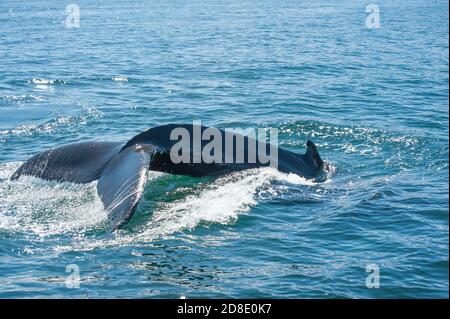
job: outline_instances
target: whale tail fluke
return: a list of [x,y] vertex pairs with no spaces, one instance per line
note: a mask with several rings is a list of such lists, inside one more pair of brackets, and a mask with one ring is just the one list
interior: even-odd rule
[[17,169],[10,179],[15,180],[23,175],[36,177],[46,180],[77,183],[89,183],[98,179],[97,190],[108,216],[108,221],[114,230],[119,228],[128,222],[134,213],[143,192],[147,179],[150,161],[159,149],[151,145],[140,145],[136,144],[123,149],[123,143],[99,142],[84,142],[66,145],[45,151],[34,156]]
[[113,229],[119,228],[127,223],[134,213],[144,190],[148,176],[149,166],[152,154],[138,145],[134,145],[126,148],[122,151],[110,161],[104,169],[98,181],[97,190],[103,204],[108,215],[108,222]]
[[15,180],[24,175],[37,177],[45,180],[49,180],[61,182],[84,183],[88,183],[98,179],[102,172],[104,167],[121,149],[123,143],[111,142],[98,142],[91,141],[65,145],[47,150],[33,156],[19,167],[10,179]]

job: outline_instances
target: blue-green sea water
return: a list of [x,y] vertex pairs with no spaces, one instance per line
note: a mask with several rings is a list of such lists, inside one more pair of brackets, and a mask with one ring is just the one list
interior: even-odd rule
[[[101,1],[73,0],[80,10],[80,28],[66,28],[66,2],[43,0],[35,1],[1,0],[0,13],[0,297],[195,298],[199,297],[296,298],[427,298],[448,297],[449,285],[449,102],[448,1],[376,1],[380,11],[380,28],[366,27],[366,1],[259,1],[235,0]],[[65,143],[89,140],[125,141],[149,127],[169,123],[192,123],[193,119],[214,127],[278,128],[281,147],[303,153],[306,139],[313,139],[327,165],[327,181],[316,183],[269,169],[246,171],[221,177],[200,179],[152,173],[136,214],[125,228],[112,234],[102,226],[106,214],[97,195],[95,182],[87,185],[59,184],[26,177],[13,182],[8,179],[19,165],[36,152]],[[372,263],[379,269],[379,288],[367,288],[366,279]],[[80,270],[79,288],[66,285],[71,263]]]

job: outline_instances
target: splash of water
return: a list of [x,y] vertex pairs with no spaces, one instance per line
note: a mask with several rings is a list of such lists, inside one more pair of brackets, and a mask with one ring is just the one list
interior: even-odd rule
[[[20,234],[26,233],[38,238],[47,238],[69,234],[76,234],[76,240],[67,245],[56,244],[53,248],[56,252],[72,250],[88,250],[100,247],[119,246],[143,243],[181,231],[192,230],[200,225],[219,224],[230,224],[235,222],[241,214],[247,213],[262,198],[260,190],[271,191],[273,181],[298,185],[315,186],[314,182],[293,174],[282,173],[272,168],[266,168],[237,172],[217,179],[199,189],[192,186],[193,193],[171,202],[158,202],[155,209],[148,220],[142,225],[132,230],[126,229],[118,231],[105,238],[97,238],[94,231],[101,228],[107,217],[96,191],[96,182],[84,185],[43,181],[32,177],[23,177],[13,183],[8,179],[21,163],[0,164],[0,230]],[[150,172],[149,185],[154,181],[167,174]],[[84,235],[93,230],[94,235]]]

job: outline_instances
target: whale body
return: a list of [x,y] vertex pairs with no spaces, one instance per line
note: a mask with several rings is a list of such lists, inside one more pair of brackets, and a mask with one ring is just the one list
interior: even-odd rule
[[[204,159],[201,155],[209,140],[203,140],[195,147],[194,135],[207,133],[208,127],[189,124],[170,124],[151,128],[137,135],[127,142],[104,142],[92,141],[69,144],[47,150],[35,155],[19,167],[10,179],[14,180],[23,175],[33,176],[46,180],[77,183],[88,183],[98,180],[97,189],[108,216],[111,227],[115,230],[125,225],[133,215],[144,190],[149,170],[198,177],[225,174],[229,172],[268,166],[269,162],[260,160],[257,156],[252,156],[249,150],[256,145],[256,152],[263,150],[267,153],[275,147],[269,143],[257,141],[251,137],[218,129],[219,155],[214,161]],[[316,177],[323,169],[323,162],[314,143],[308,139],[305,154],[299,154],[276,147],[278,171],[289,173],[294,173],[309,179]],[[183,149],[186,161],[174,161],[171,152],[179,141],[170,136],[176,128],[189,133],[188,147]],[[235,143],[232,154],[230,158],[226,137],[229,133]],[[238,145],[238,140],[243,143]]]

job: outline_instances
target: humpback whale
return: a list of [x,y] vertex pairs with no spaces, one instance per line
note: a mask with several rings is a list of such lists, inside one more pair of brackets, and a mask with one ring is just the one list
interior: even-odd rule
[[[12,181],[23,175],[33,176],[46,180],[77,183],[88,183],[98,180],[97,191],[107,213],[109,223],[114,230],[125,225],[133,215],[144,190],[149,170],[198,177],[225,174],[229,172],[267,166],[271,164],[253,155],[250,149],[252,145],[256,145],[256,152],[267,151],[274,147],[272,144],[255,140],[251,137],[236,133],[231,133],[232,140],[242,142],[230,157],[226,138],[230,133],[217,128],[219,142],[215,145],[220,156],[211,161],[202,157],[202,152],[209,142],[203,139],[195,146],[194,135],[208,133],[211,128],[189,124],[170,124],[151,128],[137,135],[127,142],[109,142],[91,141],[75,143],[52,148],[35,155],[19,167],[11,177]],[[277,168],[280,172],[293,173],[309,179],[317,177],[323,167],[323,162],[314,143],[308,139],[305,154],[298,154],[276,146]],[[183,150],[185,161],[174,160],[171,153],[179,141],[173,138],[173,132],[177,129],[190,134]]]

